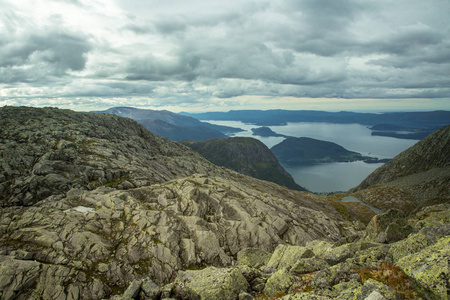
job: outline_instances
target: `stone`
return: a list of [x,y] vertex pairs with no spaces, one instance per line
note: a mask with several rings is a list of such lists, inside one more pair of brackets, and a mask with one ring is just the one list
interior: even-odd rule
[[337,284],[344,282],[351,281],[353,280],[358,282],[362,282],[361,276],[351,268],[342,263],[320,271],[317,273],[311,282],[311,287],[319,289],[330,289]]
[[412,284],[421,296],[427,299],[445,299],[448,295],[448,283],[450,279],[449,275],[450,239],[450,235],[442,238],[435,244],[425,248],[416,253],[405,256],[400,259],[397,264],[411,280]]
[[360,288],[354,289],[351,293],[350,299],[361,300],[365,300],[369,299],[376,300],[397,300],[402,298],[395,292],[395,290],[387,286],[382,283],[375,280],[368,278]]
[[327,263],[324,259],[313,257],[311,258],[303,258],[296,261],[289,270],[290,273],[295,275],[300,274],[304,274],[314,272],[325,268],[329,265]]
[[267,281],[264,288],[263,293],[270,297],[272,297],[276,295],[277,294],[286,293],[289,289],[297,280],[298,279],[294,276],[285,271],[285,270],[281,269],[274,273],[272,275]]
[[34,261],[28,261],[16,260],[7,256],[0,256],[0,292],[2,300],[12,300],[16,298],[37,282],[40,275],[40,270],[41,264]]
[[298,246],[284,245],[278,245],[267,264],[267,268],[283,269],[282,268],[290,267],[295,264],[297,260],[304,258],[310,258],[314,256],[314,252],[310,249],[305,247]]
[[366,241],[370,241],[382,243],[390,243],[398,241],[403,239],[407,237],[412,231],[412,227],[408,223],[405,215],[402,211],[395,209],[391,209],[384,213],[379,215],[375,215],[367,226],[364,238]]
[[386,229],[385,234],[385,241],[388,243],[392,243],[401,240],[405,238],[411,233],[412,233],[412,228],[410,225],[402,226],[397,223],[390,223]]
[[250,288],[249,284],[239,270],[235,268],[221,268],[209,267],[202,270],[190,271],[184,271],[180,272],[174,282],[174,284],[177,288],[175,290],[175,295],[182,298],[186,297],[189,299],[215,299],[219,300],[234,299],[238,300],[238,295],[242,292],[247,292]]
[[150,278],[146,278],[142,281],[141,288],[141,297],[142,299],[151,300],[158,300],[161,295],[161,291],[160,287],[153,282]]
[[284,300],[330,300],[333,299],[327,296],[319,295],[308,293],[298,293],[294,294],[286,295],[277,299]]
[[237,299],[242,300],[253,300],[254,298],[251,294],[244,292],[242,292],[239,294],[239,298]]
[[130,284],[126,290],[123,295],[124,298],[132,298],[132,299],[136,298],[139,294],[141,290],[142,281],[140,280],[133,280]]
[[257,268],[266,265],[269,260],[271,256],[267,251],[257,248],[247,248],[238,252],[237,257],[237,263],[241,265],[246,265],[253,268]]
[[345,244],[343,245],[338,247],[332,248],[328,248],[328,249],[324,254],[324,258],[326,262],[330,265],[335,265],[341,262],[343,262],[347,259],[353,257],[354,254],[356,250],[354,244]]

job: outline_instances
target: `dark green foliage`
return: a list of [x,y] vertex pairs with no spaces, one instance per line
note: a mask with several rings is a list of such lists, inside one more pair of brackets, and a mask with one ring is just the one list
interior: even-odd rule
[[279,163],[271,151],[260,141],[252,138],[236,137],[223,139],[215,139],[199,142],[195,142],[183,141],[182,143],[196,151],[213,163],[259,179],[270,181],[296,190],[306,190],[295,183],[292,177],[284,169]]
[[360,154],[346,149],[341,146],[334,143],[305,137],[299,138],[288,138],[279,144],[271,148],[272,151],[281,163],[292,165],[305,165],[332,162],[343,162],[354,161],[363,159],[362,155]]

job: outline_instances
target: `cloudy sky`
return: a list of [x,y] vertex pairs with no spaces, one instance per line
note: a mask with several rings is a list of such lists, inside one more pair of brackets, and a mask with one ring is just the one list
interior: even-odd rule
[[241,109],[305,109],[374,111],[450,109],[450,0],[229,0],[225,1],[203,0],[0,0],[0,105],[56,106],[78,110],[101,109],[121,105],[177,111],[192,111]]

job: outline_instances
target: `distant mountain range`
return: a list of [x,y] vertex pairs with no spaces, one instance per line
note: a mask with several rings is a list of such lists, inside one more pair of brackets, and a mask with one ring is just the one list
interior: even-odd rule
[[355,123],[367,125],[388,124],[396,125],[405,127],[416,128],[438,129],[450,123],[450,111],[411,112],[375,113],[365,113],[347,112],[345,111],[337,112],[315,111],[309,110],[234,110],[227,112],[186,113],[180,113],[201,120],[221,120],[236,121],[263,126],[283,125],[289,122],[317,122],[340,123]]
[[111,114],[132,119],[138,122],[151,131],[159,135],[170,139],[174,141],[186,140],[198,141],[216,138],[225,138],[229,134],[235,133],[243,130],[242,129],[233,127],[214,125],[206,122],[202,122],[192,117],[182,115],[164,110],[159,110],[141,109],[129,107],[114,107],[103,111],[92,111],[95,113],[104,113]]

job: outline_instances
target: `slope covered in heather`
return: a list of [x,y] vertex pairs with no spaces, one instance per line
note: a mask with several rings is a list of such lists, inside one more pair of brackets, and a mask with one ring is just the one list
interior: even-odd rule
[[449,153],[450,145],[450,125],[448,125],[430,135],[412,147],[404,151],[376,170],[363,180],[360,185],[350,191],[358,198],[377,207],[384,209],[396,207],[409,212],[421,206],[433,203],[450,202],[450,157]]

